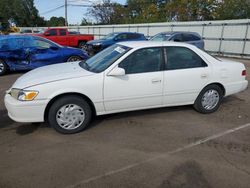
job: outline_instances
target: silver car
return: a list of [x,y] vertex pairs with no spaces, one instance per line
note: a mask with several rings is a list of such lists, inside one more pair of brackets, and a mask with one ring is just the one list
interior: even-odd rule
[[183,42],[191,44],[203,50],[204,48],[204,41],[201,36],[197,33],[193,32],[180,32],[176,31],[178,32],[164,32],[156,34],[156,35],[149,39],[151,41],[168,41]]

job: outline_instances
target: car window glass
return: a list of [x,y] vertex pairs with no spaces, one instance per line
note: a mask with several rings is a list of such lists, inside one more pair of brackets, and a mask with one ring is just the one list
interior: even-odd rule
[[154,36],[149,40],[154,41],[164,41],[165,37],[164,34],[158,34]]
[[127,34],[118,34],[120,35],[116,36],[116,39],[119,40],[126,40],[128,38]]
[[167,57],[166,70],[184,69],[189,68],[203,67],[207,66],[203,59],[190,49],[183,47],[168,47],[166,48],[167,52]]
[[48,31],[49,35],[52,36],[56,36],[57,34],[57,30],[56,29],[52,29]]
[[195,35],[191,34],[184,34],[183,37],[183,41],[194,41],[201,40],[201,38]]
[[60,31],[59,29],[60,36],[65,36],[66,34],[66,30],[65,29],[61,29]]
[[37,39],[33,40],[33,45],[32,43],[33,47],[40,49],[47,49],[51,47],[52,45],[49,43],[45,41]]
[[161,48],[144,48],[146,49],[141,49],[134,52],[125,59],[119,64],[119,67],[125,69],[125,73],[128,74],[142,73],[159,71],[161,70],[162,60],[162,52]]
[[182,34],[177,34],[171,39],[174,41],[182,42],[183,40]]
[[105,49],[94,56],[93,56],[86,61],[81,62],[80,65],[81,67],[86,69],[89,71],[97,73],[101,72],[105,70],[111,65],[118,59],[129,51],[130,49],[129,47],[116,44]]

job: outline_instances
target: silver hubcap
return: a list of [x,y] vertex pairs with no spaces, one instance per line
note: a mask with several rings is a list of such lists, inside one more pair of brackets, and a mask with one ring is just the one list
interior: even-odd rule
[[63,128],[64,129],[68,130],[72,130],[77,128],[81,126],[85,119],[85,115],[84,111],[80,106],[73,104],[68,104],[60,108],[57,112],[56,116],[56,120],[59,126]]
[[79,61],[81,59],[78,57],[70,57],[68,60],[68,62],[72,62]]
[[219,94],[216,90],[212,89],[211,89],[206,92],[205,93],[202,98],[202,104],[203,108],[205,108],[207,110],[211,110],[216,107],[219,102],[220,98]]
[[3,62],[0,61],[0,71],[1,73],[4,69],[4,65]]

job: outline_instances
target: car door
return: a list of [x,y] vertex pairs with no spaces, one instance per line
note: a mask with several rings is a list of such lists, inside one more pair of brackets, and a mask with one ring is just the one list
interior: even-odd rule
[[27,47],[27,43],[29,43],[30,39],[29,37],[18,37],[14,38],[8,39],[8,43],[7,43],[5,48],[7,49],[7,48],[9,49],[9,53],[7,57],[7,61],[12,63],[12,68],[16,70],[25,70],[30,69],[29,54],[30,49]]
[[48,37],[47,35],[46,38],[59,44],[60,44],[60,41],[58,41],[58,29],[50,29],[46,32],[48,33]]
[[59,32],[59,36],[57,38],[57,43],[64,46],[68,46],[69,44],[69,40],[67,39],[69,39],[67,35],[67,30],[65,29],[59,29],[58,32]]
[[173,47],[166,47],[165,50],[166,61],[164,75],[164,105],[167,105],[192,104],[195,100],[201,90],[209,83],[211,72],[211,68],[208,63],[203,60],[197,53],[190,49],[185,47],[177,47],[171,46]]
[[52,64],[59,63],[63,62],[63,55],[61,52],[60,47],[55,45],[56,44],[51,43],[48,41],[42,39],[36,38],[34,38],[33,41],[32,45],[32,49],[30,52],[30,65],[32,68],[36,68],[42,66]]
[[110,76],[106,75],[104,82],[104,103],[106,111],[122,111],[147,108],[162,105],[163,79],[163,73],[162,69],[163,65],[163,51],[161,47],[154,48],[148,48],[140,49],[134,52],[127,57],[121,62],[119,63],[118,67],[122,68],[126,71],[124,76]]

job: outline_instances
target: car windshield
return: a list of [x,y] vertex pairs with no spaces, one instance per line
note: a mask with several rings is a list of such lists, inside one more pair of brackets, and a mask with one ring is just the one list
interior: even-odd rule
[[149,40],[152,41],[165,41],[170,40],[168,39],[172,36],[169,34],[165,34],[161,33],[159,34],[158,34],[154,36]]
[[131,48],[121,45],[115,44],[111,46],[100,52],[86,61],[82,61],[79,65],[83,68],[87,70],[92,72],[99,73],[105,70],[117,60],[131,49]]
[[107,40],[112,39],[119,34],[117,33],[111,33],[102,38],[103,40]]

